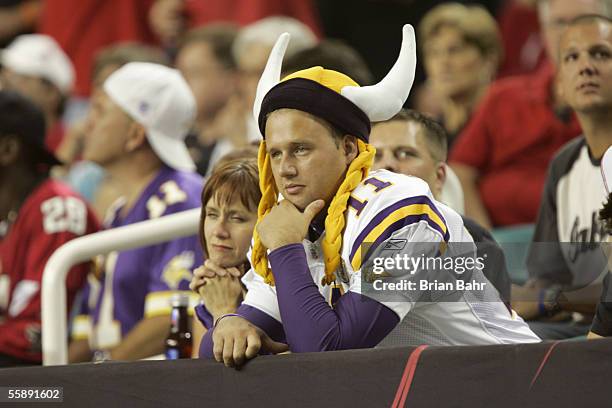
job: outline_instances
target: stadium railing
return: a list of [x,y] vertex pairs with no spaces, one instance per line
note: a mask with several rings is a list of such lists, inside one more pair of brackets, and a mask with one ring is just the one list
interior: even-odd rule
[[143,247],[198,233],[200,208],[187,211],[92,234],[75,239],[58,248],[52,255],[46,265],[43,273],[41,301],[42,323],[42,341],[43,365],[60,365],[67,364],[67,342],[66,277],[71,267],[82,262],[91,260],[94,256],[111,252]]

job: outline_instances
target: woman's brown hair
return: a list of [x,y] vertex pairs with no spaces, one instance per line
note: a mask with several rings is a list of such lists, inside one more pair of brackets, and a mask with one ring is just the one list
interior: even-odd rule
[[202,248],[207,259],[208,255],[204,233],[204,224],[206,216],[206,205],[212,197],[221,205],[228,205],[238,195],[242,204],[250,211],[256,212],[261,196],[259,186],[257,162],[255,157],[245,155],[245,156],[224,161],[215,167],[210,177],[206,182],[202,192],[201,199],[202,205],[201,209],[199,235]]

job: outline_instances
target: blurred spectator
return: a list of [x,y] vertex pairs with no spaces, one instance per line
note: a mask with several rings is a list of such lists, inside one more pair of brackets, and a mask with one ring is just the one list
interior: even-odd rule
[[[58,248],[75,237],[95,232],[99,227],[97,220],[84,201],[64,184],[49,177],[49,168],[59,162],[44,144],[45,126],[43,112],[31,102],[19,94],[9,91],[0,91],[0,367],[41,363],[41,287],[43,270],[51,254]],[[69,310],[77,291],[82,287],[89,265],[81,264],[72,268],[67,277],[67,305]]]
[[[195,100],[187,84],[178,71],[158,64],[132,62],[112,73],[104,83],[102,92],[94,98],[90,126],[86,134],[83,158],[97,163],[103,167],[121,191],[123,196],[109,212],[106,222],[107,228],[115,228],[198,207],[202,180],[194,171],[195,167],[184,144],[184,139],[195,117]],[[89,360],[94,350],[96,359],[138,359],[162,353],[170,322],[170,299],[175,291],[187,290],[193,268],[203,262],[197,236],[189,236],[147,247],[108,254],[100,269],[99,294],[94,284],[84,298],[81,317],[75,320],[73,337],[77,340],[71,346],[69,361]],[[91,315],[92,332],[87,331],[88,321],[84,313]],[[89,336],[90,342],[82,339]]]
[[[363,1],[345,0],[315,0],[320,16],[325,38],[342,39],[361,54],[371,56],[367,62],[375,81],[382,79],[395,60],[398,48],[393,46],[397,40],[397,32],[405,24],[411,24],[416,28],[426,13],[438,5],[449,2],[449,0],[374,0]],[[466,4],[479,4],[485,6],[491,15],[496,16],[500,5],[507,0],[455,0],[455,2]],[[415,106],[416,91],[424,80],[423,64],[418,63],[414,86],[409,100],[410,106]]]
[[544,34],[547,53],[552,65],[546,65],[535,73],[523,76],[503,79],[493,84],[470,122],[457,140],[451,153],[450,162],[462,182],[466,199],[466,214],[485,227],[504,226],[535,222],[544,184],[547,167],[555,151],[581,132],[578,122],[556,90],[554,77],[558,59],[558,46],[561,33],[567,23],[579,15],[602,12],[604,0],[543,0],[538,3],[538,11]]
[[41,4],[40,0],[0,0],[0,48],[6,47],[17,36],[22,34],[31,33],[34,29],[38,21],[40,14]]
[[[70,166],[68,173],[65,177],[69,184],[90,202],[97,215],[102,219],[112,202],[116,200],[121,193],[111,178],[105,177],[104,170],[95,163],[81,160],[84,141],[86,134],[87,120],[83,119],[73,124],[66,133],[64,140],[57,153],[61,160]],[[103,92],[102,86],[107,77],[122,66],[130,62],[148,62],[165,65],[169,65],[169,61],[165,54],[159,48],[137,43],[123,43],[102,49],[96,56],[93,67],[92,78],[92,100]]]
[[226,161],[215,169],[202,191],[202,205],[200,221],[200,241],[207,260],[204,265],[195,270],[190,288],[200,295],[201,304],[197,307],[192,327],[194,344],[193,353],[194,357],[199,356],[199,343],[206,330],[211,328],[214,321],[224,314],[234,313],[242,301],[245,289],[239,280],[250,267],[247,255],[251,242],[257,215],[257,208],[262,195],[259,189],[258,172],[256,156],[251,153],[245,153],[249,156]]
[[273,15],[284,15],[301,21],[308,26],[314,33],[319,33],[318,16],[311,0],[155,0],[149,14],[149,21],[153,30],[164,45],[171,47],[180,41],[181,35],[191,28],[218,21],[232,22],[241,25],[249,24],[266,17]]
[[3,87],[19,92],[29,98],[41,108],[45,116],[46,124],[46,145],[50,150],[55,152],[62,141],[64,134],[64,128],[61,120],[67,101],[70,96],[74,82],[74,68],[68,57],[59,46],[54,39],[46,35],[32,34],[27,34],[18,37],[2,52],[1,57],[2,69],[0,79]]
[[[446,166],[447,150],[447,135],[443,128],[437,123],[423,114],[409,110],[403,110],[387,121],[374,123],[370,136],[370,143],[377,149],[373,169],[384,169],[399,173],[418,177],[426,181],[435,199],[444,202],[441,198],[448,172],[452,170]],[[487,259],[486,265],[483,271],[486,277],[495,287],[505,302],[510,301],[510,279],[506,268],[504,255],[502,250],[488,231],[469,218],[462,217],[464,225],[477,244],[478,256]],[[453,208],[452,203],[444,203]]]
[[[118,44],[109,46],[100,50],[95,56],[92,68],[91,79],[92,77],[91,92],[92,97],[102,91],[102,86],[107,77],[122,66],[130,62],[150,62],[165,65],[169,65],[170,62],[161,49],[144,44],[136,43],[120,43]],[[81,157],[86,120],[86,118],[75,123],[69,128],[64,141],[57,152],[60,159],[65,163],[72,163]]]
[[218,160],[213,169],[214,172],[217,167],[219,167],[223,165],[229,161],[232,161],[236,159],[240,159],[257,158],[258,154],[258,147],[251,144],[241,148],[235,149],[230,152],[226,154]]
[[[527,261],[530,278],[524,288],[516,288],[512,295],[519,300],[529,299],[533,302],[523,303],[520,312],[525,319],[548,318],[548,322],[535,322],[529,326],[547,340],[586,334],[601,290],[601,279],[607,270],[607,263],[598,243],[606,239],[606,231],[597,214],[606,198],[600,167],[602,156],[612,144],[612,21],[603,17],[583,16],[570,23],[562,37],[558,54],[560,58],[558,72],[559,92],[576,113],[584,131],[583,135],[567,144],[557,153],[551,163],[539,213],[534,238]],[[561,310],[586,313],[586,316],[578,315],[558,314]],[[553,315],[555,321],[566,319],[561,323],[549,322]],[[612,8],[606,14],[612,18]]]
[[236,65],[232,52],[232,46],[238,30],[234,25],[223,23],[215,23],[189,31],[180,43],[176,59],[176,66],[185,78],[196,98],[197,110],[195,125],[195,134],[188,138],[187,142],[197,167],[198,172],[203,175],[208,174],[217,160],[224,154],[245,142],[244,132],[235,133],[236,127],[234,123],[244,110],[239,98],[234,98],[231,104],[227,102],[237,91],[237,80]]
[[441,109],[439,118],[449,136],[449,147],[464,126],[494,77],[498,67],[502,52],[500,37],[496,22],[484,7],[476,5],[467,6],[457,3],[448,3],[436,7],[426,14],[419,26],[420,41],[427,77],[427,86],[431,94],[440,104]]
[[525,74],[536,70],[547,62],[538,19],[536,4],[538,0],[507,0],[499,13],[498,18],[503,45],[504,57],[498,73],[498,78],[513,75]]
[[[39,32],[49,35],[55,39],[70,57],[75,67],[76,73],[76,83],[74,93],[75,98],[88,98],[90,92],[93,58],[100,49],[106,46],[121,42],[131,42],[154,43],[155,39],[149,27],[146,17],[153,0],[130,0],[112,1],[90,0],[44,0],[39,26]],[[82,106],[82,100],[77,99],[72,106],[73,111],[67,113],[71,122],[73,117],[79,118],[83,117],[86,106]]]
[[267,61],[268,56],[276,40],[282,33],[287,32],[292,36],[286,51],[286,59],[299,52],[314,46],[317,42],[315,35],[306,25],[292,18],[278,16],[274,16],[260,20],[241,29],[234,43],[232,51],[239,71],[239,96],[242,101],[244,109],[242,121],[236,120],[236,126],[241,126],[241,130],[249,142],[261,140],[258,127],[253,118],[252,112],[258,81]]
[[321,66],[325,68],[345,73],[357,82],[360,86],[371,85],[373,82],[373,77],[367,65],[361,55],[354,49],[341,40],[325,39],[320,42],[316,45],[298,52],[284,61],[283,66],[283,74],[287,75],[297,71],[315,66]]

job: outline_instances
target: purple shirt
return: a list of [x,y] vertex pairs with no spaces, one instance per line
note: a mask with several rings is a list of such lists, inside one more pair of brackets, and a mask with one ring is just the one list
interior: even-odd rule
[[[102,273],[97,282],[91,279],[84,297],[84,311],[90,310],[94,328],[94,345],[99,348],[107,348],[116,345],[142,318],[168,314],[170,309],[169,300],[175,291],[188,291],[193,269],[202,263],[203,257],[198,237],[194,235],[146,247],[111,253],[106,256],[100,269]],[[164,166],[147,187],[125,217],[121,216],[121,203],[110,210],[106,225],[111,229],[195,208],[200,206],[200,195],[203,184],[201,177],[196,174],[177,171]],[[96,291],[92,286],[100,286]],[[112,292],[107,290],[112,285]]]

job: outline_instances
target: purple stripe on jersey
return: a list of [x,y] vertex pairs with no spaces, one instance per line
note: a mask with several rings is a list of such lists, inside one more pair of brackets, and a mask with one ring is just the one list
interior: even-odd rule
[[[416,223],[423,219],[423,215],[411,215],[395,222],[387,227],[375,241],[368,249],[365,255],[361,260],[367,260],[380,244],[386,240],[396,231],[404,227],[404,226]],[[440,231],[439,227],[435,230]]]
[[[354,242],[351,250],[349,259],[352,260],[359,246],[363,244],[363,241],[368,234],[382,222],[385,218],[398,209],[415,204],[424,204],[430,207],[433,212],[437,214],[446,226],[446,223],[444,218],[437,208],[427,196],[417,196],[415,197],[410,197],[399,201],[387,207],[379,212],[362,231],[358,236]],[[443,236],[445,241],[449,240],[448,226],[445,233],[439,225],[434,222],[425,214],[420,214],[411,222],[414,223],[423,220],[427,221],[432,228],[440,232]],[[407,222],[400,226],[402,227],[410,224]],[[416,217],[412,215],[405,218]],[[396,225],[397,223],[392,224]]]

